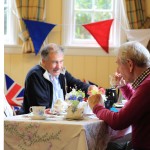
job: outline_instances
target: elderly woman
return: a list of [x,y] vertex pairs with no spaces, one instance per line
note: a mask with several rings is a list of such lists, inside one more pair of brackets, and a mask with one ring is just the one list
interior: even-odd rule
[[91,108],[98,118],[103,120],[112,128],[116,130],[119,130],[124,129],[131,125],[132,127],[132,145],[135,150],[149,150],[150,148],[150,93],[150,54],[148,50],[142,45],[140,43],[133,41],[135,42],[129,42],[122,45],[119,49],[119,50],[116,63],[117,63],[118,67],[117,68],[117,72],[115,77],[117,85],[120,89],[121,90],[123,95],[128,101],[125,105],[120,111],[116,113],[109,110],[105,108],[102,100],[101,95],[94,95],[90,97],[89,97],[88,101]]

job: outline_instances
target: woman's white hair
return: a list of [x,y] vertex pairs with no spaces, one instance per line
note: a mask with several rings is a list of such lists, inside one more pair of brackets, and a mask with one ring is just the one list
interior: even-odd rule
[[150,54],[149,52],[143,45],[136,41],[130,41],[132,42],[128,42],[124,44],[119,48],[119,52],[118,55],[121,61],[121,63],[125,64],[127,60],[128,59],[132,60],[135,64],[136,66],[141,67],[149,67],[150,65]]

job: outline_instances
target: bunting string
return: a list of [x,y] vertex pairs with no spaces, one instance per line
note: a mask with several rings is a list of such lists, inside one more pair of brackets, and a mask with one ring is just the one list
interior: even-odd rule
[[[52,22],[51,23],[56,25],[55,28],[58,26],[76,26],[74,25],[78,26],[82,26],[84,24],[59,24]],[[129,28],[128,27],[126,27],[121,23],[121,19],[117,18],[116,18],[113,20],[118,22],[116,23],[119,23],[120,27],[125,31]],[[12,10],[12,12],[16,17],[18,20],[22,20],[24,19],[19,17],[15,10]],[[46,17],[44,20],[46,21]],[[101,20],[99,21],[103,21],[105,20]],[[28,18],[23,18],[25,19],[26,19]],[[111,17],[110,19],[112,19]],[[127,26],[127,24],[125,25]]]
[[40,50],[41,47],[47,36],[52,30],[54,27],[59,26],[76,26],[74,25],[82,26],[92,35],[97,42],[103,49],[106,53],[109,53],[109,38],[110,30],[112,23],[114,20],[118,22],[120,26],[125,32],[126,30],[126,29],[122,24],[120,20],[121,19],[116,18],[114,19],[104,20],[96,22],[94,22],[87,24],[61,24],[47,23],[43,21],[38,21],[33,19],[31,20],[26,19],[28,18],[19,18],[19,17],[16,12],[16,11],[13,10],[13,13],[19,20],[22,19],[22,20],[25,24],[30,36],[32,40],[35,51],[36,56]]

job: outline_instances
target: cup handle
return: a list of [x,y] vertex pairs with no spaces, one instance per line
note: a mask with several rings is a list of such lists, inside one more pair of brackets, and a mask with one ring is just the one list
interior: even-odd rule
[[30,107],[29,110],[29,112],[32,112],[32,107]]

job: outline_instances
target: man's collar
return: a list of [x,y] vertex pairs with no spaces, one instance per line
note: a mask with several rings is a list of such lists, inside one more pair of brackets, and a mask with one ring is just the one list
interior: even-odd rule
[[137,76],[137,80],[136,78],[135,80],[132,85],[132,86],[135,90],[142,82],[150,73],[150,68],[148,68],[144,71],[143,72],[138,78]]
[[46,69],[43,75],[43,77],[49,81],[50,81],[49,74],[47,70]]

